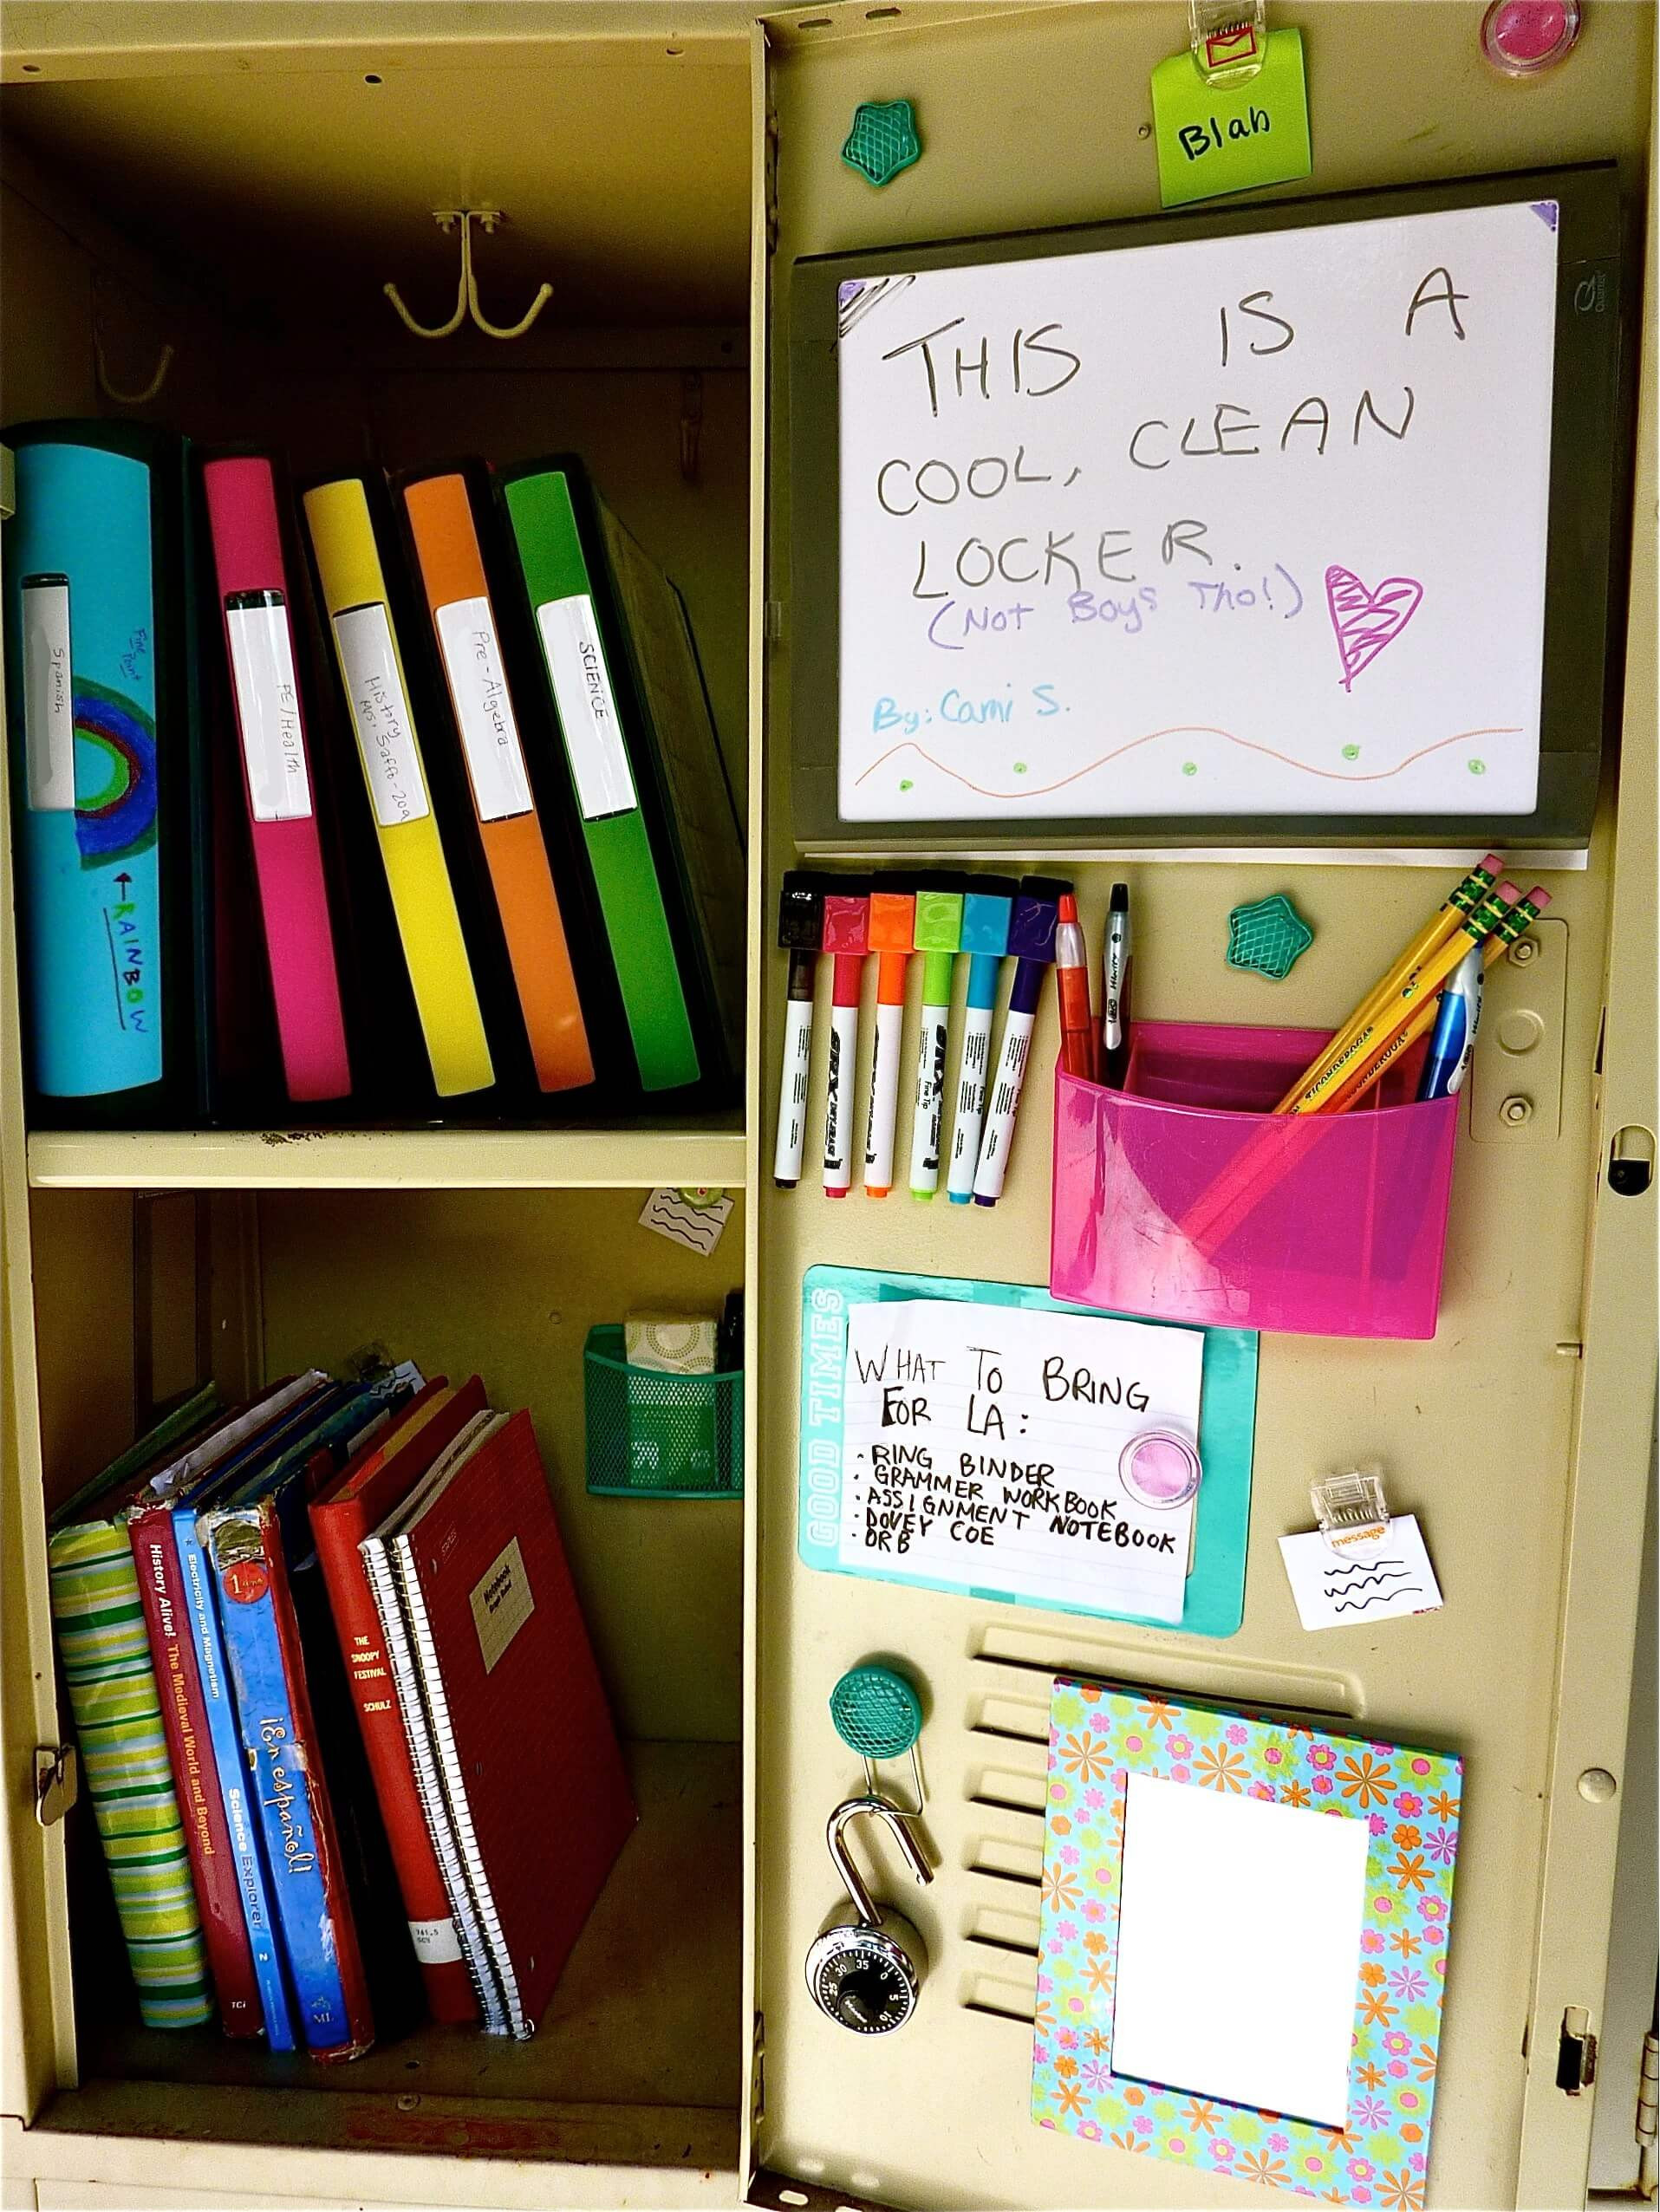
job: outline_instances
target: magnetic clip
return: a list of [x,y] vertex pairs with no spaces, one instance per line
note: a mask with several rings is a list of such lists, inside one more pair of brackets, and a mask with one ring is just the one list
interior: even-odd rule
[[1310,1495],[1321,1534],[1329,1548],[1341,1557],[1365,1557],[1367,1547],[1381,1543],[1387,1534],[1390,1516],[1381,1474],[1355,1470],[1331,1476],[1311,1486]]
[[1214,87],[1241,85],[1259,74],[1265,62],[1266,41],[1266,0],[1188,0],[1190,48],[1195,66],[1208,84]]

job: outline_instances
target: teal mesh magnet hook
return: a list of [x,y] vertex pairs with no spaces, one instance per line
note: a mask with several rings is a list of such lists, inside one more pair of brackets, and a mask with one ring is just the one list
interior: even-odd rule
[[1234,968],[1260,973],[1273,979],[1283,979],[1313,940],[1313,933],[1285,895],[1277,894],[1256,902],[1236,907],[1229,914],[1226,963]]
[[914,1684],[895,1669],[872,1662],[851,1668],[837,1683],[829,1700],[832,1721],[842,1740],[863,1760],[868,1793],[879,1794],[876,1764],[910,1754],[915,1799],[915,1807],[899,1809],[920,1818],[926,1799],[918,1744],[922,1721],[921,1702]]

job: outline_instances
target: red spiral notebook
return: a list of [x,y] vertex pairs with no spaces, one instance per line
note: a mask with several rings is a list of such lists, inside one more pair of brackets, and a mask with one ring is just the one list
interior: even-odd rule
[[361,1732],[432,2014],[439,2022],[476,2020],[479,2008],[423,1811],[375,1603],[358,1548],[361,1539],[402,1503],[485,1402],[484,1385],[477,1376],[456,1390],[437,1378],[420,1393],[387,1433],[374,1439],[309,1506],[309,1519]]
[[249,822],[286,1089],[291,1102],[316,1102],[345,1097],[352,1089],[332,925],[324,882],[313,765],[307,738],[271,464],[261,455],[208,459],[202,472],[224,637],[240,743],[242,785]]
[[617,1738],[566,1560],[529,1413],[518,1410],[438,1480],[390,1540],[441,1776],[466,1873],[515,2037],[532,2034],[583,1925],[637,1817]]

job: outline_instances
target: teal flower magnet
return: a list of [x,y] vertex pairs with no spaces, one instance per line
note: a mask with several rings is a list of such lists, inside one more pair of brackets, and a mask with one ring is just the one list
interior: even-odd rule
[[856,108],[850,133],[842,149],[843,161],[865,177],[873,186],[882,186],[920,159],[921,148],[911,102],[903,99],[888,102],[862,102]]
[[1283,979],[1313,940],[1313,933],[1285,895],[1274,895],[1260,901],[1239,906],[1230,913],[1227,964],[1237,969],[1260,973],[1273,979]]

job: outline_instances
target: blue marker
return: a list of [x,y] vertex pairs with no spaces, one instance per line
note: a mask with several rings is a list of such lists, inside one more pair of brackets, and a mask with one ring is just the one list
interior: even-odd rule
[[952,1204],[965,1205],[971,1201],[980,1152],[995,1008],[1002,963],[1007,951],[1017,882],[1010,877],[971,875],[964,899],[960,950],[970,954],[957,1098],[947,1193]]
[[1456,1093],[1463,1083],[1469,1066],[1482,1002],[1484,947],[1478,946],[1471,947],[1443,986],[1417,1095],[1420,1102],[1437,1099]]

